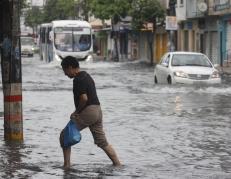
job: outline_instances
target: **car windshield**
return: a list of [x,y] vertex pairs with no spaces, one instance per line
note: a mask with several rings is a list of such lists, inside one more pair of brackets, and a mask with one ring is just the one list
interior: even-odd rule
[[29,45],[33,46],[34,44],[33,38],[29,38],[23,37],[25,38],[21,38],[21,45]]
[[55,28],[55,47],[59,50],[61,51],[76,52],[89,50],[91,45],[91,40],[90,29],[88,28],[82,28],[64,27],[57,27],[59,28]]
[[205,55],[195,54],[174,54],[172,58],[172,66],[199,66],[212,67],[211,63],[209,61]]

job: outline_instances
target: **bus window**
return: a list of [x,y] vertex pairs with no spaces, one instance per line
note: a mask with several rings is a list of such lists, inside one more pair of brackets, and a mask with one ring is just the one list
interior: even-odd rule
[[[61,27],[63,28],[60,27],[56,28],[55,29],[55,36],[54,34],[55,41],[55,45],[56,49],[62,51],[66,51],[71,52],[71,51],[75,52],[86,51],[90,49],[91,43],[91,38],[90,29],[88,28],[79,28]],[[85,34],[88,33],[90,34]]]
[[74,34],[74,51],[84,51],[89,50],[91,42],[91,36],[89,35],[84,35],[86,34],[82,35],[78,34]]
[[84,51],[89,49],[90,47],[90,43],[91,43],[90,39],[90,35],[81,35],[79,42],[79,47],[80,51]]
[[72,46],[72,34],[70,33],[56,33],[55,36],[55,46],[58,50],[63,51],[73,51]]
[[46,33],[47,37],[46,36],[48,44],[51,44],[50,35],[50,31],[53,29],[50,27],[48,27],[47,31],[49,32]]

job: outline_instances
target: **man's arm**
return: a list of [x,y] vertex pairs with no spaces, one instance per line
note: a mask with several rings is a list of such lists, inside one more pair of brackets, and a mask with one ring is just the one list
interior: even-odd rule
[[76,111],[71,114],[71,118],[74,117],[76,116],[74,115],[78,115],[84,107],[85,107],[88,100],[88,98],[86,94],[81,94],[83,95],[80,95],[79,99],[79,103],[77,109],[75,110]]
[[79,103],[77,109],[76,108],[76,113],[82,112],[80,111],[85,107],[88,100],[87,94],[83,94],[81,95],[80,95],[79,99]]

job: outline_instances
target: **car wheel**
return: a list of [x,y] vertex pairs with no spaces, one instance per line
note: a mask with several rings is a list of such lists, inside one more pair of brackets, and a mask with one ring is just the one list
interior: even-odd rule
[[171,76],[168,76],[167,82],[169,83],[167,84],[172,84],[172,81]]
[[154,83],[157,84],[158,84],[157,77],[155,75],[154,79]]

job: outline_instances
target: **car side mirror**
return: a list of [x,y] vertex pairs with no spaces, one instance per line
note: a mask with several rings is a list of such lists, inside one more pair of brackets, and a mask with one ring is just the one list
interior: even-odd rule
[[165,67],[168,67],[168,63],[163,63],[161,64]]
[[50,31],[49,34],[49,40],[53,41],[54,39],[54,35],[53,31]]
[[220,67],[220,65],[218,64],[214,64],[215,69],[216,68]]

